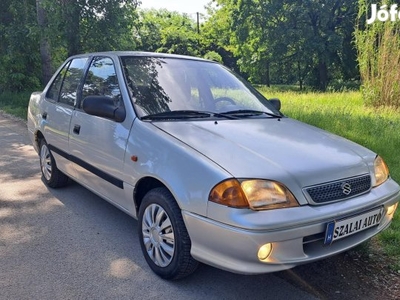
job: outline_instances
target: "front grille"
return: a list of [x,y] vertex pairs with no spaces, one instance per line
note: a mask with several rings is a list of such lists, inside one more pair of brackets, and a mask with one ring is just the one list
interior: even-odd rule
[[360,176],[327,183],[321,185],[305,188],[305,191],[309,196],[314,203],[319,204],[347,199],[369,191],[371,187],[371,178],[369,174]]

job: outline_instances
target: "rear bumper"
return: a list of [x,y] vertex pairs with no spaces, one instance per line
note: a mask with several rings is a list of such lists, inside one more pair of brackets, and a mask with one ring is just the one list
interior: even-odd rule
[[[288,269],[298,265],[322,259],[350,249],[374,236],[389,226],[393,217],[387,213],[388,207],[400,201],[400,193],[397,188],[392,194],[383,196],[380,201],[376,201],[373,207],[359,209],[340,215],[336,212],[334,219],[330,213],[325,219],[318,215],[318,221],[311,221],[285,228],[258,230],[245,229],[223,223],[184,211],[183,215],[192,243],[191,253],[194,258],[205,263],[234,273],[251,274],[266,273]],[[327,223],[344,218],[363,213],[373,208],[384,207],[384,216],[378,225],[336,241],[328,246],[324,244],[324,240]],[[272,252],[266,261],[259,261],[258,256],[259,247],[267,243],[272,243]]]

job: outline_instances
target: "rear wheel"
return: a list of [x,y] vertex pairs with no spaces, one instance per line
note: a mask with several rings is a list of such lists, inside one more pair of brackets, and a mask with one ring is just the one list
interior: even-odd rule
[[139,210],[139,235],[141,247],[146,260],[150,267],[156,274],[165,279],[178,279],[189,275],[194,272],[198,265],[198,262],[192,258],[190,254],[191,242],[182,217],[180,209],[171,193],[166,188],[157,188],[148,192],[145,196]]
[[68,182],[68,177],[57,168],[56,163],[53,156],[50,151],[46,142],[43,138],[40,142],[40,150],[39,154],[41,171],[43,180],[49,187],[56,188],[65,186]]

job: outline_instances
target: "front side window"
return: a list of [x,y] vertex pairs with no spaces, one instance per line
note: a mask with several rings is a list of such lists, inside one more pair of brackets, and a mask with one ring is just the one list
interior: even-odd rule
[[84,72],[84,68],[88,58],[84,58],[77,58],[72,60],[68,68],[65,73],[64,78],[61,89],[59,100],[59,102],[72,106],[76,104],[78,88],[80,83]]
[[[121,94],[118,82],[114,64],[111,58],[105,57],[96,57],[92,61],[85,79],[82,92],[82,97],[83,101],[87,96],[104,96],[109,97],[113,99],[117,108],[121,103]],[[82,107],[82,102],[80,106]]]

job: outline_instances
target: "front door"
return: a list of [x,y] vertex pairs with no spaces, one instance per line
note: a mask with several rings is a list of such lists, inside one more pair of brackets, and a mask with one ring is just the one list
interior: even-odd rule
[[[122,208],[128,211],[133,203],[132,198],[127,200],[124,192],[123,173],[123,164],[127,140],[133,120],[128,117],[121,123],[111,120],[86,114],[82,109],[82,101],[73,113],[71,121],[69,146],[77,171],[77,178],[79,182],[83,184],[96,193]],[[116,107],[124,105],[113,61],[108,57],[94,57],[91,63],[84,82],[82,92],[82,99],[88,96],[99,95],[109,97],[113,99]]]

